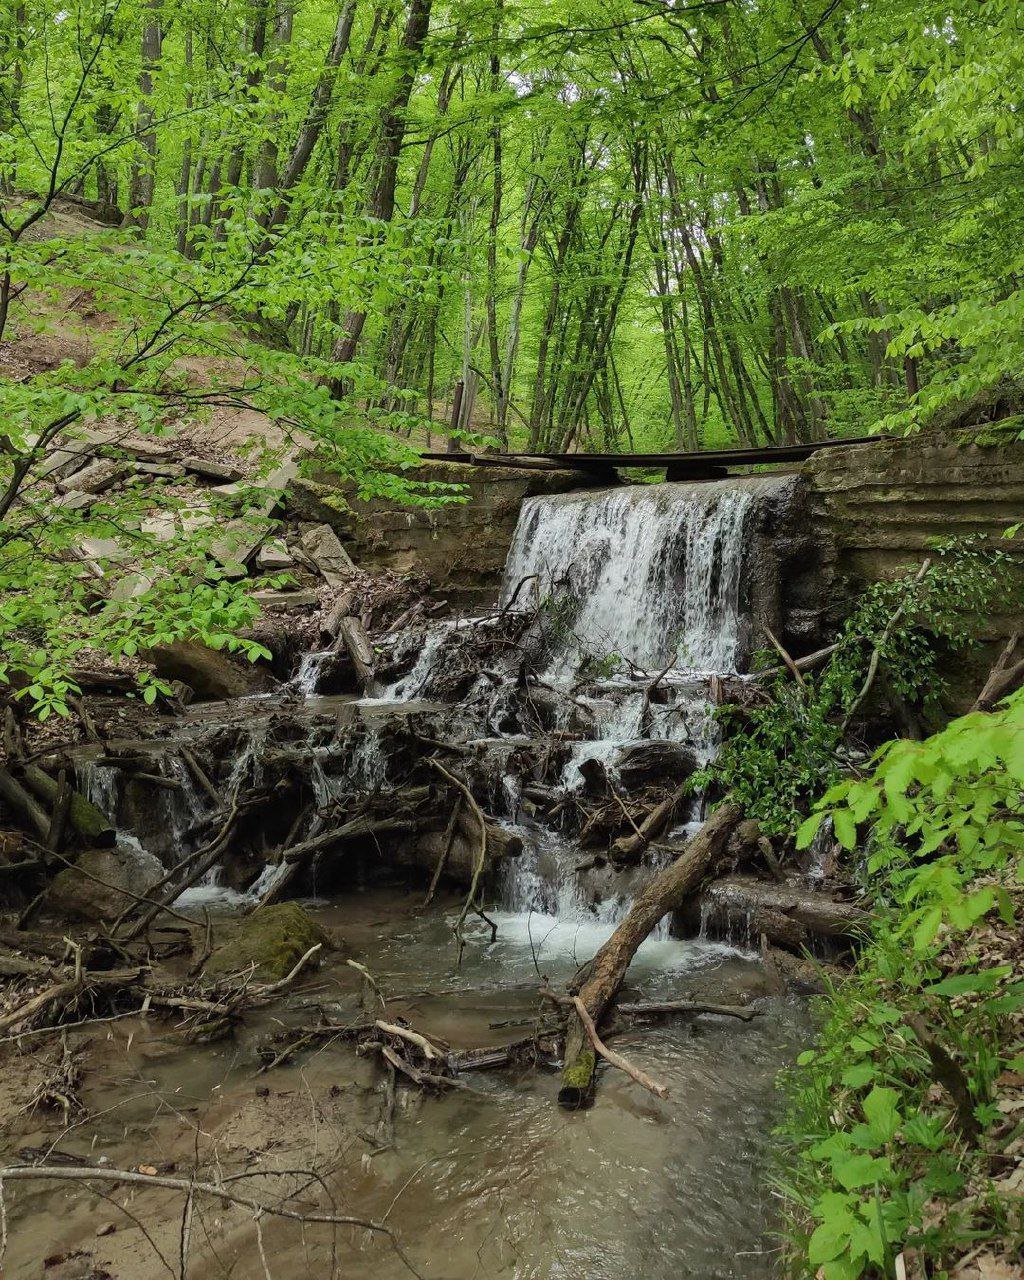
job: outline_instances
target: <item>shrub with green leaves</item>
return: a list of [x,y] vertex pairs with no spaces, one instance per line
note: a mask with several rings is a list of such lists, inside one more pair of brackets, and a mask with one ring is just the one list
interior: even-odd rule
[[[968,643],[980,616],[1009,593],[1010,559],[1004,551],[990,549],[980,539],[957,539],[936,546],[929,566],[868,587],[841,629],[834,652],[820,671],[807,673],[798,685],[783,667],[766,686],[763,701],[741,711],[727,706],[718,712],[726,735],[719,755],[700,781],[715,781],[771,834],[792,835],[809,806],[843,775],[847,722],[863,688],[876,650],[887,699],[937,715],[943,686],[937,669],[941,655]],[[764,653],[764,661],[778,664],[777,654]],[[872,687],[877,695],[883,682],[877,680]]]
[[1005,1124],[995,1098],[999,1073],[1024,1069],[1024,982],[1011,963],[992,963],[993,956],[1015,954],[1024,864],[1024,690],[993,712],[965,715],[923,742],[899,740],[883,746],[865,775],[837,783],[800,828],[798,843],[808,845],[827,814],[839,840],[851,852],[863,848],[862,881],[876,914],[853,976],[830,986],[821,1004],[822,1022],[815,1047],[803,1054],[789,1077],[790,1110],[785,1129],[788,1167],[782,1177],[792,1211],[794,1270],[832,1280],[893,1275],[894,1259],[903,1247],[915,1247],[934,1263],[934,1274],[973,1245],[990,1240],[998,1249],[1024,1245],[1024,1210],[1020,1198],[994,1176],[1001,1157],[1019,1136],[1019,1126]]

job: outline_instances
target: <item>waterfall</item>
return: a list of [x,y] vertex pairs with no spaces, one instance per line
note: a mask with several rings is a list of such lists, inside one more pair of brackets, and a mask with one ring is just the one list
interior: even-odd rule
[[[596,494],[587,492],[533,498],[524,503],[507,559],[500,599],[503,609],[537,608],[544,682],[567,695],[566,706],[583,707],[592,717],[594,736],[574,744],[560,781],[566,791],[584,785],[586,763],[597,761],[612,779],[623,748],[640,740],[666,739],[686,744],[702,764],[715,756],[719,735],[709,691],[712,676],[736,673],[744,660],[748,625],[744,607],[745,552],[750,533],[750,516],[762,494],[774,491],[774,481],[753,480],[625,487]],[[581,851],[554,833],[520,828],[527,850],[504,867],[499,892],[502,906],[513,911],[540,911],[561,921],[617,921],[629,909],[630,896],[619,893],[595,901],[582,888],[577,870]],[[430,684],[424,664],[436,660],[444,639],[438,633],[420,657],[417,688]],[[700,825],[702,801],[696,796],[674,835],[684,836]],[[650,684],[658,679],[660,705],[651,706]],[[658,931],[668,936],[667,920]],[[655,860],[671,856],[654,851]]]
[[654,674],[664,668],[710,672],[735,671],[740,648],[740,600],[744,526],[755,492],[721,482],[697,485],[632,486],[609,491],[596,498],[587,493],[533,498],[524,503],[507,561],[502,590],[503,606],[526,595],[549,609],[562,642],[544,678],[560,683],[571,683],[585,660],[615,659]]

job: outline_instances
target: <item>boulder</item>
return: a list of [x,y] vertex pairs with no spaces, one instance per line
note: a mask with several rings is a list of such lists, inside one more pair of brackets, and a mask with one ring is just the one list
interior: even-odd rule
[[278,538],[271,538],[262,545],[258,552],[257,561],[260,568],[268,571],[286,569],[294,566],[294,558],[283,540]]
[[325,581],[333,588],[339,588],[348,584],[357,573],[356,567],[341,543],[336,533],[329,525],[321,524],[306,530],[301,539],[303,550],[321,573]]
[[214,950],[205,968],[206,976],[223,978],[233,974],[247,974],[251,971],[258,980],[271,981],[285,977],[304,954],[317,943],[329,948],[330,936],[295,902],[289,901],[265,907],[241,921],[233,922],[228,926],[229,938]]
[[336,487],[305,478],[295,477],[288,482],[286,497],[288,511],[298,520],[327,525],[337,534],[343,537],[350,535],[353,522],[351,507],[344,494]]
[[145,895],[164,875],[164,869],[158,858],[137,845],[124,843],[109,849],[91,849],[81,854],[75,865],[60,872],[52,882],[47,897],[47,906],[71,917],[92,921],[115,919],[134,899],[129,894]]
[[197,701],[220,700],[271,691],[276,687],[276,681],[265,669],[191,641],[179,641],[149,650],[143,655],[158,676],[169,681],[179,681],[191,688]]

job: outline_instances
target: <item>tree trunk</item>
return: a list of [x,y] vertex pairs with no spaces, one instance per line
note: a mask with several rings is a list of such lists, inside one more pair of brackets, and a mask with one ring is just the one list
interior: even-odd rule
[[[678,909],[692,892],[699,887],[722,853],[730,834],[741,818],[741,810],[735,805],[726,801],[691,839],[675,862],[655,876],[635,898],[628,915],[594,957],[585,980],[578,993],[593,1021],[597,1025],[618,993],[634,955],[641,944],[665,915]],[[589,1104],[593,1093],[596,1057],[579,1015],[571,1013],[567,1025],[561,1088],[558,1097],[559,1104],[569,1109],[578,1109]]]
[[153,77],[161,58],[162,34],[160,15],[163,0],[149,0],[147,7],[149,13],[142,35],[142,67],[139,80],[139,100],[137,110],[136,137],[143,154],[136,162],[132,176],[128,210],[122,225],[136,227],[144,231],[148,225],[155,189],[157,150],[157,141],[152,101]]

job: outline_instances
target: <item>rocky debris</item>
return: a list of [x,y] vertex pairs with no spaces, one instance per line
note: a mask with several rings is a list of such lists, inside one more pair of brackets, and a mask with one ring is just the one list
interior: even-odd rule
[[266,589],[253,592],[253,596],[264,610],[302,610],[320,607],[320,598],[316,589],[296,590],[284,590]]
[[164,542],[173,541],[176,536],[176,521],[172,514],[165,512],[161,512],[141,520],[141,530],[143,534],[153,538],[157,541]]
[[70,511],[83,510],[92,506],[98,495],[88,492],[68,492],[55,499],[53,506]]
[[152,576],[142,573],[131,573],[125,575],[116,585],[110,593],[111,600],[124,601],[138,598],[143,595],[153,587],[155,580]]
[[287,483],[286,501],[289,512],[298,520],[316,524],[325,524],[340,536],[350,535],[352,526],[352,515],[349,503],[337,487],[296,476]]
[[316,944],[329,947],[332,940],[298,903],[291,901],[265,907],[243,920],[228,925],[231,937],[213,952],[206,966],[206,973],[211,977],[225,978],[230,975],[246,976],[250,973],[265,981],[278,980],[286,977],[303,955]]
[[122,561],[132,556],[132,549],[117,539],[111,538],[84,538],[79,545],[79,550],[83,558],[93,561]]
[[112,920],[136,899],[129,895],[145,895],[162,877],[165,869],[154,855],[133,844],[123,844],[112,849],[91,849],[81,854],[74,867],[66,868],[53,879],[47,895],[47,908],[64,913],[73,918],[89,920]]
[[348,584],[357,573],[356,566],[344,548],[335,532],[329,525],[321,524],[308,529],[302,534],[301,543],[303,550],[329,585],[334,588],[339,588]]
[[294,558],[283,539],[277,538],[270,538],[260,547],[257,559],[258,566],[265,571],[278,571],[290,568],[295,564]]
[[159,677],[169,680],[179,680],[190,688],[198,701],[220,700],[272,691],[276,686],[276,681],[262,666],[247,663],[194,642],[180,641],[147,651],[145,657]]
[[186,470],[182,464],[173,462],[137,462],[135,468],[138,473],[156,478],[178,479],[184,476]]
[[124,462],[118,459],[100,458],[77,471],[69,477],[61,481],[63,490],[91,494],[99,494],[110,488],[128,474],[129,468]]
[[243,478],[243,471],[235,465],[217,462],[193,456],[182,458],[182,465],[184,469],[203,478],[223,483],[237,482]]

